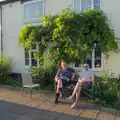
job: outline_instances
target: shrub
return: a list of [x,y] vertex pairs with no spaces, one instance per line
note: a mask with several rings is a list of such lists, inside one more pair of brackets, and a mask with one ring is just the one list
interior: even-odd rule
[[56,68],[54,65],[49,65],[51,66],[47,66],[44,68],[45,67],[34,68],[30,68],[30,71],[33,77],[33,82],[36,83],[40,84],[41,89],[44,89],[47,85],[54,84],[54,80],[57,69]]
[[6,84],[13,87],[22,87],[22,81],[21,74],[11,74],[7,80]]
[[95,80],[95,83],[92,88],[92,103],[100,103],[104,105],[104,106],[111,107],[117,107],[117,104],[119,104],[118,100],[119,98],[118,84],[116,83],[117,79],[113,79],[109,78],[109,75],[105,73],[104,75],[99,78],[99,80]]
[[0,54],[0,84],[6,84],[8,78],[10,73],[11,73],[11,62],[9,58],[7,58],[2,54]]
[[120,100],[116,102],[114,106],[115,108],[120,110]]

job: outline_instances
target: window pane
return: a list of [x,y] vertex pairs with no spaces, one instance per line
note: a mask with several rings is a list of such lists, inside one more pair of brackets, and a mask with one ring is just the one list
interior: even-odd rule
[[94,64],[95,68],[101,68],[101,52],[99,48],[96,48],[95,51],[95,59]]
[[29,66],[29,59],[25,59],[25,65]]
[[25,48],[25,51],[29,51],[29,49],[27,48]]
[[29,58],[29,52],[25,52],[25,58]]
[[90,56],[87,56],[86,61],[86,62],[89,66],[89,68],[92,68],[92,52]]
[[100,4],[100,0],[94,0],[94,4]]
[[32,44],[31,48],[32,50],[36,50],[36,44]]
[[77,63],[75,63],[75,67],[81,67],[81,64]]
[[25,5],[24,8],[24,17],[25,21],[37,20],[38,18],[38,16],[43,16],[43,1],[35,3]]
[[99,9],[100,11],[100,5],[94,5],[94,9]]
[[100,9],[100,0],[94,0],[94,9]]
[[80,0],[74,0],[74,8],[75,12],[80,12]]
[[90,9],[91,7],[91,0],[81,0],[81,11],[86,11]]
[[37,66],[37,61],[35,59],[31,59],[31,65],[33,66]]
[[31,52],[31,58],[35,58],[37,53],[38,52]]

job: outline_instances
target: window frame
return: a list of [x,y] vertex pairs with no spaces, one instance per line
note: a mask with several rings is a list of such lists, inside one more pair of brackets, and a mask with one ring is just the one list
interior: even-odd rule
[[[95,50],[93,50],[92,53],[92,68],[89,69],[92,71],[101,71],[103,69],[104,57],[103,53],[101,53],[101,67],[99,68],[95,68],[95,63],[94,65],[95,61]],[[75,67],[75,64],[73,64],[73,66],[76,70],[81,71],[83,70],[83,64],[80,64],[80,67]]]
[[[94,0],[91,0],[91,9],[94,9]],[[74,12],[75,10],[75,3],[74,5],[75,0],[72,0],[72,5]],[[102,8],[102,3],[101,5],[102,1],[103,0],[100,0],[100,11]],[[81,0],[80,1],[80,13],[81,11]]]
[[[24,24],[31,23],[35,23],[43,21],[43,17],[45,16],[45,4],[44,0],[33,0],[35,1],[28,1],[24,3],[23,4],[23,18]],[[25,6],[28,5],[41,2],[42,1],[43,3],[43,14],[42,12],[43,16],[39,19],[33,20],[25,20]]]
[[[39,48],[39,44],[37,43],[33,43],[36,45],[36,49],[32,49],[28,50],[29,56],[29,58],[26,58],[25,56],[25,52],[26,52],[24,48],[24,64],[25,68],[35,67],[39,67],[39,61],[37,61],[37,65],[36,66],[32,66],[31,61],[32,63],[32,59],[31,54],[33,52],[37,52],[38,54]],[[26,59],[29,59],[29,65],[26,65],[25,62]]]

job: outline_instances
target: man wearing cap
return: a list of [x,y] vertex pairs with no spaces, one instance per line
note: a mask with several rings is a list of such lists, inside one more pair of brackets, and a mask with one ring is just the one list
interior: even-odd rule
[[70,100],[74,98],[75,97],[76,97],[75,104],[74,102],[72,106],[71,107],[71,108],[75,108],[77,105],[79,101],[80,92],[82,87],[87,88],[89,88],[94,81],[94,76],[92,72],[92,71],[89,70],[89,65],[88,64],[84,64],[84,71],[80,73],[80,76],[76,85],[72,94],[68,99]]

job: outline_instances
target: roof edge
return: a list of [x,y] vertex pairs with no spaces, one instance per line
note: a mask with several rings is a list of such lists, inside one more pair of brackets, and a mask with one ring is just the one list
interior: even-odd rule
[[1,0],[0,5],[4,5],[7,4],[19,1],[21,1],[21,3],[29,1],[32,1],[30,0],[9,0],[5,1],[2,1]]

